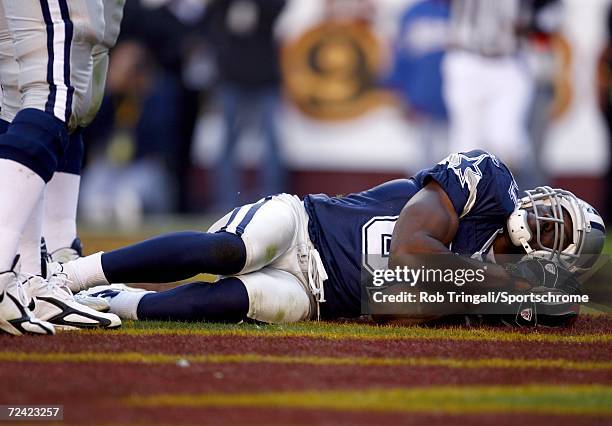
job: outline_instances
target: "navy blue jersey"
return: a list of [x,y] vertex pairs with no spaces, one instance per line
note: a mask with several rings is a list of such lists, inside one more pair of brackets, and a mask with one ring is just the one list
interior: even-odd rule
[[325,284],[325,303],[320,304],[323,318],[353,317],[361,315],[361,283],[362,270],[369,270],[374,266],[367,264],[372,257],[380,259],[388,256],[393,228],[402,208],[430,180],[436,181],[447,193],[459,217],[458,229],[450,248],[453,252],[468,256],[480,251],[495,232],[504,226],[506,220],[515,208],[518,196],[518,188],[509,169],[493,155],[481,150],[451,155],[433,167],[422,170],[410,179],[400,179],[388,182],[366,191],[341,197],[332,197],[322,194],[308,195],[303,201],[309,217],[309,236],[320,254],[329,277]]

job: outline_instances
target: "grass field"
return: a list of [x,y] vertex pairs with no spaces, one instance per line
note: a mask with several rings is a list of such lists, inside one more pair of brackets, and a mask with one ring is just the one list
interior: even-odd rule
[[348,323],[306,323],[278,326],[194,324],[167,322],[126,322],[123,328],[115,331],[64,332],[53,338],[0,336],[1,404],[63,404],[66,424],[387,424],[395,423],[478,424],[610,424],[612,420],[612,319],[601,316],[583,316],[572,329],[527,331],[498,328],[400,328]]
[[[282,326],[202,324],[167,322],[126,322],[119,331],[62,332],[53,338],[0,336],[0,404],[64,404],[64,424],[127,425],[154,424],[192,425],[199,424],[243,424],[254,425],[319,424],[339,425],[374,424],[459,424],[472,425],[507,424],[553,424],[557,425],[612,424],[612,317],[608,315],[582,315],[572,328],[527,330],[488,327],[473,329],[461,328],[385,327],[362,323],[302,323]],[[87,241],[90,252],[129,242],[130,237],[122,240],[91,236]]]

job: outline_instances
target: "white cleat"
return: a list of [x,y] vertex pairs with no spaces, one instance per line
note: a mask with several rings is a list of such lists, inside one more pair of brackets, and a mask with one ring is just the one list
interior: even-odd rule
[[34,302],[34,312],[36,316],[64,328],[102,328],[113,329],[121,326],[121,321],[119,317],[113,314],[99,312],[76,301],[72,293],[66,284],[66,276],[60,273],[54,273],[47,279],[37,276],[28,277],[24,283]]
[[80,300],[81,298],[100,299],[104,300],[107,302],[121,292],[145,293],[154,292],[140,288],[128,286],[124,284],[116,283],[117,284],[101,285],[97,286],[81,291],[75,295],[75,299]]
[[95,310],[99,312],[110,312],[110,305],[107,299],[103,297],[97,296],[91,296],[84,293],[85,291],[74,294],[74,299],[79,303],[90,308]]
[[73,240],[73,241],[70,247],[64,247],[49,253],[44,238],[41,239],[41,258],[43,262],[42,271],[43,269],[43,275],[48,276],[58,273],[63,273],[67,275],[68,285],[72,292],[75,293],[81,290],[81,288],[73,288],[76,284],[78,277],[72,275],[67,271],[73,271],[74,268],[69,267],[64,270],[63,265],[74,260],[76,260],[82,257],[82,243],[78,237]]
[[103,312],[111,310],[110,300],[122,293],[128,292],[133,293],[153,293],[153,291],[128,286],[124,284],[111,284],[109,285],[100,285],[81,291],[74,296],[77,301],[93,309],[103,308]]
[[[15,335],[31,334],[44,335],[51,335],[55,334],[55,329],[53,325],[36,317],[31,309],[34,305],[28,303],[28,298],[24,289],[18,279],[15,270],[19,268],[15,265],[12,270],[0,273],[0,309],[0,331]],[[14,263],[18,264],[18,257]]]
[[76,238],[72,243],[70,247],[66,247],[58,249],[48,254],[49,259],[51,262],[66,263],[70,261],[75,260],[82,257],[82,245],[80,239]]

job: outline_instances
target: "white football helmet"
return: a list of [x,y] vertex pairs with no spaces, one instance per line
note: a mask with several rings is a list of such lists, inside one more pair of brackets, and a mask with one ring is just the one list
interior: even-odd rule
[[[543,186],[525,191],[526,197],[520,199],[514,211],[507,221],[507,226],[510,237],[514,245],[523,247],[528,256],[544,258],[557,262],[572,272],[582,273],[587,271],[595,263],[602,251],[605,240],[605,226],[602,218],[593,207],[570,192],[565,190]],[[552,222],[554,226],[554,241],[552,247],[547,247],[542,244],[542,227],[547,222]],[[573,224],[572,236],[565,236],[564,217],[563,212],[569,214]],[[534,214],[536,222],[536,231],[534,236],[528,224],[528,216],[530,212]],[[572,242],[565,247],[568,240]],[[549,208],[543,210],[544,205]]]

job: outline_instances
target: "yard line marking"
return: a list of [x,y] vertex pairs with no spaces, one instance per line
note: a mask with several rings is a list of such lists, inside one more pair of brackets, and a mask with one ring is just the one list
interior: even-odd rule
[[446,340],[479,341],[528,342],[565,343],[612,343],[612,333],[574,335],[541,333],[536,331],[525,333],[514,331],[503,331],[487,329],[473,329],[451,328],[438,329],[421,327],[380,327],[366,326],[357,331],[352,327],[337,326],[317,327],[299,325],[283,326],[265,326],[258,328],[251,327],[231,326],[212,328],[204,324],[201,329],[179,329],[158,327],[150,328],[125,328],[113,331],[105,330],[82,330],[79,334],[143,336],[158,335],[199,336],[276,337],[303,337],[336,340],[356,339],[363,340]]
[[513,413],[595,415],[612,415],[612,387],[601,385],[571,385],[555,386],[531,384],[520,386],[440,386],[405,388],[326,391],[322,390],[244,393],[163,394],[153,395],[137,395],[126,398],[124,402],[127,406],[148,407],[228,407],[271,408],[355,411],[426,412],[452,414]]
[[442,367],[456,369],[471,369],[492,368],[515,369],[537,369],[548,368],[583,371],[606,370],[612,370],[612,361],[576,361],[564,359],[540,359],[488,358],[466,359],[435,357],[333,357],[274,355],[250,353],[238,354],[150,354],[135,352],[114,352],[110,353],[92,352],[69,353],[63,352],[47,352],[43,353],[0,351],[0,361],[11,362],[83,363],[87,362],[100,363],[134,363],[157,364],[174,364],[180,360],[184,360],[190,363],[218,364],[229,363],[261,363],[284,364],[300,364],[324,366],[402,366],[425,367]]

